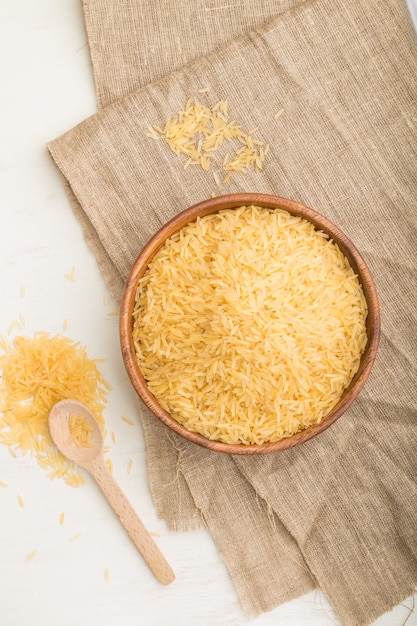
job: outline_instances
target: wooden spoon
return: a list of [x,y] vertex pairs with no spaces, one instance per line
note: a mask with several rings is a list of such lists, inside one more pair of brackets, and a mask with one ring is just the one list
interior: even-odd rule
[[[70,460],[84,468],[93,476],[142,556],[158,580],[164,584],[170,584],[175,578],[175,574],[132,507],[130,502],[114,479],[107,467],[103,455],[103,436],[99,425],[95,417],[86,405],[76,400],[68,399],[61,401],[54,405],[49,416],[49,427],[52,438],[58,449]],[[78,445],[70,433],[69,419],[71,415],[80,416],[86,420],[92,429],[89,447]]]

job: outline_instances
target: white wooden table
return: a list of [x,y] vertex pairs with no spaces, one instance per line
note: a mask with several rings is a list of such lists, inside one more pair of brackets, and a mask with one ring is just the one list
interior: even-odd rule
[[[28,456],[13,458],[6,447],[0,445],[0,480],[8,486],[0,489],[0,626],[165,626],[237,625],[250,623],[242,610],[227,571],[208,532],[172,533],[156,515],[148,487],[145,449],[133,391],[129,387],[120,354],[117,317],[109,315],[117,307],[108,294],[97,265],[69,205],[62,181],[45,147],[46,143],[96,111],[92,71],[80,0],[0,0],[0,41],[1,77],[0,254],[1,280],[0,333],[11,339],[18,334],[32,335],[37,330],[63,334],[64,320],[69,320],[65,334],[87,347],[90,358],[105,358],[101,371],[112,387],[105,414],[108,431],[116,432],[116,443],[109,442],[114,474],[149,530],[157,534],[155,539],[177,574],[176,582],[164,588],[151,575],[93,481],[87,476],[87,485],[78,489],[68,488],[63,481],[50,481],[34,459]],[[286,626],[333,626],[338,623],[324,595],[317,591],[250,621],[255,626],[282,624]],[[379,626],[401,626],[408,617],[407,626],[417,625],[417,612],[412,598],[375,622]],[[75,267],[75,283],[64,278]],[[128,416],[136,423],[132,427],[121,419]],[[39,551],[33,561],[26,558],[33,550]],[[65,513],[65,524],[60,524],[61,511]],[[24,509],[19,505],[18,496],[24,498]],[[126,470],[132,458],[132,472]],[[24,326],[20,330],[13,320]]]

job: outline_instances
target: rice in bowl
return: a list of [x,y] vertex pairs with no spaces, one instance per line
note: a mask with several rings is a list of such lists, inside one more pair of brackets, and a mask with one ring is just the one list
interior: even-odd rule
[[199,217],[171,235],[153,257],[137,288],[133,317],[133,339],[137,362],[150,390],[160,405],[185,428],[208,439],[231,444],[261,444],[277,442],[320,422],[338,402],[357,371],[367,342],[366,322],[367,305],[359,279],[339,247],[309,221],[279,208],[274,209],[250,205],[220,211]]

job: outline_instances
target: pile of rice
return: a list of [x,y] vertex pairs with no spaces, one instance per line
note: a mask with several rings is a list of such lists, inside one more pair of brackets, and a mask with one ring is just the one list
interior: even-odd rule
[[77,467],[58,451],[54,445],[49,432],[48,421],[49,413],[56,402],[68,398],[76,399],[87,404],[96,416],[104,433],[105,427],[103,413],[109,387],[98,367],[99,359],[89,359],[85,347],[62,335],[52,336],[45,332],[38,332],[32,337],[16,336],[11,346],[4,339],[0,343],[0,443],[7,446],[14,457],[19,450],[23,455],[29,452],[36,459],[39,465],[49,471],[49,478],[62,478],[70,486],[77,487],[85,483],[84,477]]
[[244,206],[199,218],[171,236],[155,256],[138,286],[135,305],[133,337],[138,363],[151,391],[163,408],[188,429],[210,439],[228,443],[259,444],[279,441],[321,421],[336,403],[356,372],[367,341],[366,328],[367,304],[358,278],[337,245],[308,221],[279,209]]

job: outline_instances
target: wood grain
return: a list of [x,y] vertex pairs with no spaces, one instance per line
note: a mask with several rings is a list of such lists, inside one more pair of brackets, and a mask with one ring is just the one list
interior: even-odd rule
[[136,513],[128,499],[108,469],[102,456],[101,455],[83,465],[93,476],[141,555],[155,576],[162,584],[167,585],[174,581],[175,575],[172,569],[162,554],[148,531]]
[[[159,581],[166,586],[175,579],[175,574],[155,543],[151,536],[133,508],[130,502],[110,472],[103,457],[103,438],[98,422],[87,406],[77,400],[67,399],[54,404],[49,416],[49,427],[52,438],[59,450],[69,459],[87,470],[94,478],[130,537],[151,570]],[[81,415],[92,426],[91,446],[81,447],[72,438],[69,426],[69,418],[71,414]]]

